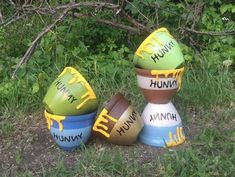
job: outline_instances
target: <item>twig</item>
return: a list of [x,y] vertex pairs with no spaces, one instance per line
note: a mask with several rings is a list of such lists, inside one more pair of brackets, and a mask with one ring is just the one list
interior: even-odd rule
[[115,9],[119,7],[119,5],[110,3],[102,2],[98,2],[94,1],[96,2],[86,2],[74,3],[70,3],[68,4],[55,7],[54,9],[57,10],[68,8],[68,7],[74,9],[72,8],[77,8],[81,6],[86,7],[103,7],[113,9]]
[[182,29],[187,31],[193,33],[204,35],[217,36],[224,36],[231,35],[235,35],[235,30],[227,31],[216,32],[214,31],[206,31],[208,32],[204,31],[206,32],[202,31],[198,31],[187,28],[182,28]]
[[18,15],[15,15],[11,17],[4,22],[0,24],[0,26],[6,27],[7,26],[14,22],[18,21],[18,20],[22,19],[28,15],[29,14],[20,14],[22,15],[16,14]]
[[147,27],[142,24],[138,22],[130,16],[124,11],[122,9],[121,13],[124,17],[124,18],[134,25],[136,27],[141,30],[146,31],[144,32],[150,33],[151,31],[151,30],[147,28]]
[[11,5],[15,7],[15,3],[11,0],[8,0]]
[[20,7],[23,9],[18,10],[15,14],[4,22],[0,24],[0,26],[4,26],[4,27],[12,23],[21,19],[23,19],[23,17],[37,13],[37,14],[46,15],[52,15],[57,13],[57,11],[58,11],[69,8],[71,9],[75,9],[79,7],[87,7],[96,8],[98,7],[103,8],[116,9],[120,6],[119,5],[110,3],[102,2],[81,2],[79,3],[69,3],[65,5],[61,5],[53,7],[44,7],[28,8],[32,6],[31,5],[29,6]]
[[134,4],[127,0],[125,1],[128,3],[137,10],[140,15],[144,17],[147,21],[151,22],[151,20],[142,13],[139,9],[140,8],[137,8]]
[[96,21],[94,22],[98,22],[108,25],[118,28],[125,30],[126,30],[133,33],[138,33],[138,35],[141,31],[141,29],[136,28],[122,24],[121,24],[107,20],[101,19],[92,18],[92,17],[79,13],[74,13],[72,14],[76,17],[90,19]]
[[[64,10],[55,21],[51,24],[45,27],[37,36],[31,44],[24,55],[21,59],[19,63],[17,63],[17,65],[12,75],[12,79],[14,79],[16,75],[16,73],[19,69],[21,65],[28,62],[41,38],[46,34],[59,22],[63,19],[70,10],[75,9],[80,7],[103,8],[117,9],[120,6],[115,4],[103,2],[82,2],[78,3],[67,3],[69,4],[54,7],[44,8],[39,7],[37,8],[30,8],[26,7],[20,10],[24,12],[23,14],[19,16],[18,13],[17,13],[6,22],[4,24],[0,24],[5,26],[13,22],[23,18],[23,17],[28,15],[31,14],[37,13],[45,15],[46,14],[54,14],[59,11]],[[118,25],[109,21],[103,20],[102,19],[98,21],[111,25],[116,26],[120,28],[126,29],[134,31],[135,29],[124,25],[118,24]]]
[[24,55],[21,59],[19,63],[17,63],[17,65],[12,75],[12,79],[14,79],[16,74],[16,73],[19,69],[22,64],[27,63],[27,62],[33,53],[35,49],[36,48],[38,43],[42,37],[46,34],[59,22],[65,17],[67,13],[70,9],[71,8],[68,8],[64,10],[58,18],[56,18],[56,20],[51,24],[45,27],[38,35],[31,44],[30,46]]
[[0,22],[3,23],[4,21],[3,15],[2,14],[0,9]]

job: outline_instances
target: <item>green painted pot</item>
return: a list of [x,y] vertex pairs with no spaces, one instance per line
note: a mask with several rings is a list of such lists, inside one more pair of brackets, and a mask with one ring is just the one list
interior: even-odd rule
[[178,68],[183,66],[184,62],[184,60],[183,55],[179,46],[176,40],[171,36],[166,28],[160,28],[149,35],[141,44],[135,53],[134,57],[134,61],[133,61],[136,67],[149,70],[170,70]]
[[43,102],[47,111],[53,114],[60,115],[75,115],[84,114],[92,112],[96,110],[98,105],[96,96],[94,92],[89,84],[81,74],[75,69],[71,67],[66,67],[63,71],[58,77],[51,85],[48,90],[44,98]]

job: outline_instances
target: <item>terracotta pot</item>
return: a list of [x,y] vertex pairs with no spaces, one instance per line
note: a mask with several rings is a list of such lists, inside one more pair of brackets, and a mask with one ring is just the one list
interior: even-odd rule
[[185,141],[185,137],[182,124],[181,119],[177,111],[174,106],[170,101],[168,104],[154,104],[148,103],[145,108],[141,116],[144,121],[144,127],[139,137],[140,141],[144,143],[152,146],[163,147],[172,147],[181,144]]
[[173,97],[180,88],[181,86],[181,81],[184,70],[184,68],[177,69],[173,70],[146,70],[138,68],[134,68],[137,74],[137,79],[138,85],[141,89],[143,93],[144,96],[148,102],[156,104],[164,104],[170,102]]
[[143,127],[143,122],[140,116],[139,115],[123,96],[121,93],[117,93],[117,94],[113,96],[109,102],[108,102],[99,115],[93,127],[93,131],[95,135],[101,137],[110,142],[116,144],[125,145],[129,145],[135,142],[137,138],[139,133]]
[[64,150],[72,150],[76,148],[80,147],[87,143],[90,136],[91,136],[91,132],[94,121],[96,114],[96,112],[94,112],[87,114],[72,116],[61,116],[55,115],[48,113],[45,109],[45,117],[48,125],[48,129],[49,129],[53,139],[60,148]]
[[166,28],[161,28],[156,30],[147,37],[141,44],[136,51],[134,57],[134,61],[135,66],[141,68],[151,70],[169,70],[178,68],[184,64],[184,58],[180,48],[176,40],[171,36]]
[[48,90],[44,98],[43,102],[47,111],[53,114],[58,115],[73,115],[84,114],[95,111],[96,110],[98,105],[96,96],[93,90],[89,84],[83,76],[75,69],[71,67],[66,67],[63,71],[58,77],[51,85]]

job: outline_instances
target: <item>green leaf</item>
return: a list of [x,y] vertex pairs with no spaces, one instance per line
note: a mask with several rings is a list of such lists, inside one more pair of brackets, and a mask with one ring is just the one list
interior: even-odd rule
[[223,4],[220,8],[220,10],[221,14],[224,14],[227,10],[227,5]]
[[64,46],[60,44],[59,43],[56,47],[56,52],[58,56],[59,56],[63,55],[64,51]]
[[235,13],[235,5],[233,5],[232,8],[231,12],[232,10],[232,13]]
[[39,84],[38,83],[34,83],[32,87],[32,94],[34,94],[38,92],[39,90]]
[[234,6],[231,4],[224,4],[220,7],[220,11],[222,15],[223,14],[228,11],[231,11],[233,13],[235,6]]

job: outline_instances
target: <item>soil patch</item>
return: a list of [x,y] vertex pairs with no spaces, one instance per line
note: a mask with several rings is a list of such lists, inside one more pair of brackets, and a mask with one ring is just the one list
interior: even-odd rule
[[[26,169],[32,171],[35,175],[42,172],[48,168],[55,166],[59,159],[63,159],[64,163],[70,167],[73,167],[77,160],[76,158],[81,151],[65,152],[57,147],[57,146],[53,141],[43,116],[42,112],[38,112],[27,116],[23,121],[19,122],[15,125],[15,131],[8,136],[3,137],[0,146],[0,174],[4,176],[16,176],[18,172],[23,171]],[[155,155],[159,155],[163,153],[169,149],[161,148],[155,148],[150,146],[144,145],[138,142],[132,146],[116,146],[112,144],[105,142],[101,140],[92,138],[88,145],[94,147],[97,151],[101,151],[107,148],[119,148],[128,157],[130,150],[134,150],[138,155],[138,160],[141,164],[146,163],[150,163]],[[189,124],[191,126],[185,125],[186,136],[190,139],[195,135],[198,130],[197,124]],[[186,143],[182,145],[173,149],[184,148],[189,145]]]

